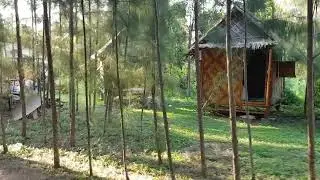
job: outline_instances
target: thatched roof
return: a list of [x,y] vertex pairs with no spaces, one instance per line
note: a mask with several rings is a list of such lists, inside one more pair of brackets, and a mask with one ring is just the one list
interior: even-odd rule
[[[272,34],[265,31],[262,24],[255,16],[248,12],[247,13],[247,48],[252,49],[259,49],[263,48],[267,46],[271,46],[276,44],[276,41]],[[232,9],[231,14],[231,36],[232,48],[243,48],[244,46],[245,25],[244,20],[244,14],[243,10],[239,7],[235,5]],[[226,34],[226,16],[220,22],[206,33],[200,40],[199,47],[202,48],[225,48]]]

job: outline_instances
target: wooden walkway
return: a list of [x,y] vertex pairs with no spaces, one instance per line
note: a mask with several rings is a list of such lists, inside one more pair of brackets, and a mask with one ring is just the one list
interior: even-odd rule
[[[36,94],[32,94],[26,98],[26,114],[28,115],[35,111],[37,109],[41,106],[41,101],[40,96]],[[14,119],[14,121],[22,119],[22,110],[21,103],[19,103],[13,110],[12,108],[11,115],[13,121]]]

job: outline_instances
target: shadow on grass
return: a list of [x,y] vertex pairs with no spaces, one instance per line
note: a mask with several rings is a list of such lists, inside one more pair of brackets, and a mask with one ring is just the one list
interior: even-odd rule
[[[74,171],[66,167],[62,167],[57,169],[53,169],[50,165],[42,163],[35,161],[23,159],[9,153],[7,154],[0,154],[0,169],[1,173],[0,175],[0,179],[15,179],[24,180],[31,179],[48,179],[57,180],[86,179],[87,176],[83,173]],[[92,179],[101,179],[101,178],[94,176],[93,175]]]

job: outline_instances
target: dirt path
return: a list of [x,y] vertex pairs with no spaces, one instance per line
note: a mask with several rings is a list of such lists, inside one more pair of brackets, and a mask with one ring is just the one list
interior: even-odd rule
[[28,161],[23,159],[12,157],[5,155],[0,154],[0,179],[3,180],[45,180],[49,179],[56,180],[66,180],[73,179],[72,177],[64,175],[49,175],[49,171],[45,171],[47,170],[40,167],[42,166],[36,163],[37,162]]

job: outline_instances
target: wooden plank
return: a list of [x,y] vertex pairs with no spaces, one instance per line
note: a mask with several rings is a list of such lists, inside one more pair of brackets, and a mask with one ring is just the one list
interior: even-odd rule
[[273,83],[272,85],[273,80],[272,61],[272,48],[269,49],[268,62],[267,79],[267,83],[266,100],[266,105],[265,116],[268,116],[270,112],[270,110],[272,99],[272,87]]
[[[266,103],[264,101],[260,102],[251,102],[253,101],[250,102],[249,100],[248,105],[249,106],[264,107],[266,107]],[[242,106],[245,106],[246,104],[243,100]]]

